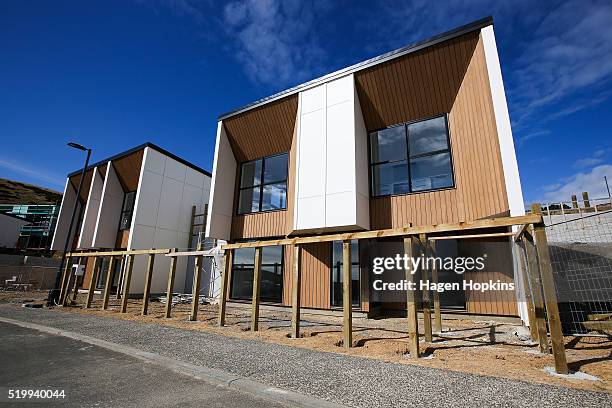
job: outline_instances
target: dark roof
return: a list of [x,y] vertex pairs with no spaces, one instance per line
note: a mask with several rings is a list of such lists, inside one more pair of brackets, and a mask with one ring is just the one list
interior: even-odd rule
[[[145,143],[140,145],[133,148],[110,157],[99,161],[95,163],[91,164],[87,167],[87,171],[94,168],[105,164],[109,161],[117,160],[121,158],[148,147],[153,149],[193,169],[210,177],[212,177],[211,173],[185,160],[150,142]],[[80,174],[82,171],[82,169],[69,173],[67,177],[71,177]]]
[[465,25],[435,36],[389,52],[331,73],[272,95],[251,103],[232,111],[220,115],[217,119],[222,120],[281,98],[315,86],[333,79],[353,73],[423,49],[468,33],[479,30],[485,27],[493,24],[493,18],[490,16],[472,22]]

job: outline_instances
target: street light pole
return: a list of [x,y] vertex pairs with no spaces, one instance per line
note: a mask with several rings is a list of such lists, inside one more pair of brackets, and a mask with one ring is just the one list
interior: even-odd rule
[[57,274],[56,273],[54,288],[49,291],[47,302],[48,307],[58,303],[62,273],[66,260],[66,256],[70,243],[71,234],[73,227],[79,201],[80,194],[92,150],[76,143],[70,142],[68,146],[87,152],[86,159],[82,170],[77,192],[75,198],[74,205],[71,217],[60,265]]

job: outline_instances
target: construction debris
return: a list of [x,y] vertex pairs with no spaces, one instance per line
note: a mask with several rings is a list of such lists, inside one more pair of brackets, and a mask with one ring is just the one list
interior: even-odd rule
[[[172,305],[183,304],[191,304],[193,299],[193,294],[186,294],[174,293],[172,297]],[[201,295],[198,303],[202,305],[206,304],[210,304],[210,302],[205,296]],[[167,296],[161,296],[153,300],[158,301],[163,304],[167,304]]]

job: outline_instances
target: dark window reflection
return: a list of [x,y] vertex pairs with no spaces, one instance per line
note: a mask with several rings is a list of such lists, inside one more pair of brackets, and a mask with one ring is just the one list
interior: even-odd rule
[[[343,243],[335,240],[332,244],[332,259],[331,282],[331,304],[334,306],[342,306],[343,300]],[[352,303],[353,306],[359,306],[360,300],[360,283],[359,246],[357,240],[351,240],[351,265],[352,283],[351,287]]]
[[[282,303],[283,267],[283,246],[271,246],[262,248],[262,257],[260,294],[261,300],[278,303]],[[231,298],[248,300],[252,299],[253,279],[255,256],[255,248],[241,248],[234,251],[232,273]]]

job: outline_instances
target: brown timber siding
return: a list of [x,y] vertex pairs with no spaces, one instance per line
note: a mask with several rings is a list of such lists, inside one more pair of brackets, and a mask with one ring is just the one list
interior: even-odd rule
[[[323,242],[303,245],[301,253],[301,306],[307,308],[329,309],[331,307],[330,296],[331,247],[331,242]],[[293,246],[285,246],[285,266],[283,280],[283,305],[291,306],[292,269],[293,265]]]
[[455,188],[440,191],[374,198],[370,202],[371,229],[397,228],[408,224],[421,225],[458,222],[477,219],[508,211],[508,206],[499,145],[482,41],[478,33],[472,33],[408,56],[388,64],[383,64],[357,76],[358,88],[366,125],[370,131],[387,126],[442,114],[449,113],[449,127],[455,182]]

